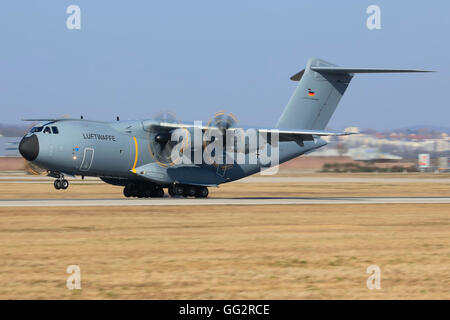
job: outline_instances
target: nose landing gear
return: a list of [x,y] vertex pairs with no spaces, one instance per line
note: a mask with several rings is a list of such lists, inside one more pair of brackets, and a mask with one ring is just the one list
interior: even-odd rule
[[60,189],[64,190],[68,188],[69,184],[69,182],[65,179],[63,178],[65,177],[61,175],[58,179],[54,181],[54,186],[56,190],[60,190]]

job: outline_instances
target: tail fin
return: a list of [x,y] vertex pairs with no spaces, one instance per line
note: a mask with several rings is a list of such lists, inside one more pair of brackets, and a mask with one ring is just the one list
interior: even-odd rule
[[429,72],[420,70],[390,69],[356,68],[346,68],[340,67],[320,59],[312,58],[308,60],[306,68],[298,73],[291,77],[291,80],[299,82],[298,86],[289,101],[276,125],[276,128],[305,129],[324,130],[351,80],[354,73],[385,73],[408,72]]

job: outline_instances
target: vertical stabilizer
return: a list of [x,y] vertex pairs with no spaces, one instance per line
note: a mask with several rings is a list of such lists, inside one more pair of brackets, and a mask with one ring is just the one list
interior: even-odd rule
[[292,77],[290,80],[299,81],[297,88],[291,97],[280,118],[276,126],[278,128],[301,129],[325,129],[340,100],[352,78],[352,75],[347,73],[320,73],[312,70],[311,67],[337,67],[334,65],[321,59],[311,58],[308,62],[306,68]]

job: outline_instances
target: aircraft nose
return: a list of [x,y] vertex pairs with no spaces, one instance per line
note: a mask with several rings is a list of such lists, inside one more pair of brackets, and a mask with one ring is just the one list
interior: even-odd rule
[[37,136],[33,134],[29,137],[24,137],[20,142],[19,147],[19,151],[20,153],[26,160],[31,161],[35,160],[37,158],[39,151],[39,142]]

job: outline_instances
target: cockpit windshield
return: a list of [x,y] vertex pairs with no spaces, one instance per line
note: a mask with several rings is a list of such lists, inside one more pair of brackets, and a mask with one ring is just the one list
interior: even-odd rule
[[38,133],[38,132],[42,132],[46,134],[52,134],[50,133],[57,134],[59,133],[58,127],[54,126],[47,126],[43,125],[45,126],[37,126],[30,129],[29,134]]
[[40,132],[44,129],[43,128],[42,126],[38,127],[33,127],[30,131],[30,133]]

